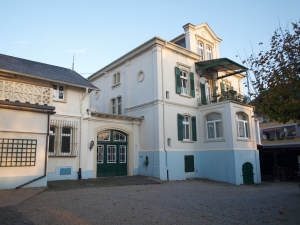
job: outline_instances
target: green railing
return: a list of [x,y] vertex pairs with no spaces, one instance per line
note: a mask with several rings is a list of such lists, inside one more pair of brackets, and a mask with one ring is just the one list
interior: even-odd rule
[[205,102],[203,98],[202,99],[202,104],[204,105],[212,103],[216,103],[230,100],[245,104],[249,104],[250,100],[249,97],[239,94],[238,93],[238,92],[234,90],[222,91],[221,93],[217,93],[216,89],[215,91],[214,89],[213,94],[210,98],[210,101],[207,101],[209,100],[205,98]]

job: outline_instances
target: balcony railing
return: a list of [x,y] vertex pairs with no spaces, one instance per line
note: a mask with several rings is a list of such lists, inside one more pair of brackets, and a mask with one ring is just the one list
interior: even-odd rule
[[17,82],[4,80],[0,80],[0,100],[4,100],[12,102],[17,102],[34,104],[45,105],[52,105],[52,91],[50,87],[46,87],[35,85]]
[[220,92],[222,93],[217,93],[215,90],[212,95],[206,96],[201,96],[201,99],[197,102],[201,103],[198,105],[204,105],[221,102],[230,100],[245,104],[249,104],[250,100],[249,97],[239,94],[237,91],[233,90],[229,90],[225,91]]

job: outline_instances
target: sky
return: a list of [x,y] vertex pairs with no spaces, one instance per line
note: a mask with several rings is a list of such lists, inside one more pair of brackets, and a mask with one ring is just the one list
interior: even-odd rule
[[257,51],[259,42],[268,43],[275,29],[280,26],[287,27],[290,23],[300,21],[300,0],[253,0],[249,1],[227,0],[212,0],[208,1],[196,0],[183,0],[179,1],[157,0],[148,1],[144,0],[108,0],[104,1],[80,0],[0,0],[1,11],[0,16],[0,53],[68,68],[72,68],[72,59],[75,54],[75,70],[85,77],[90,75],[131,50],[155,36],[169,40],[183,33],[183,25],[190,23],[196,25],[206,22],[222,40],[220,47],[220,57],[226,57],[240,62],[252,53]]

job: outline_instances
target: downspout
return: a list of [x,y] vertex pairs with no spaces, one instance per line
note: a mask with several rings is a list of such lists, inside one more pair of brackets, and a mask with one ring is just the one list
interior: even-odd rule
[[165,40],[163,48],[161,50],[161,65],[162,83],[162,91],[163,109],[163,147],[165,154],[165,162],[167,175],[167,179],[169,182],[169,178],[168,161],[168,153],[166,147],[166,139],[165,122],[165,92],[164,81],[163,64],[163,49],[164,49],[166,45],[166,41]]
[[81,163],[81,147],[82,139],[81,141],[82,137],[82,124],[83,114],[82,109],[83,101],[86,96],[86,95],[88,92],[88,88],[86,88],[85,92],[82,96],[80,100],[80,121],[79,138],[79,148],[80,150],[78,152],[78,161],[79,159],[78,166],[78,179],[80,180],[82,178]]
[[45,155],[45,160],[44,175],[41,176],[34,179],[23,184],[16,187],[16,189],[22,188],[23,187],[27,185],[43,178],[46,177],[47,173],[47,168],[48,152],[48,146],[49,134],[50,118],[50,112],[48,112],[47,115],[47,127],[46,138]]

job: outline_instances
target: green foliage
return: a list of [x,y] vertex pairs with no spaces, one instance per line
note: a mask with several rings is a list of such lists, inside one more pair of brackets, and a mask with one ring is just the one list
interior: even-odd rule
[[253,103],[254,103],[259,113],[266,116],[270,119],[285,123],[291,120],[299,122],[300,120],[300,56],[300,20],[296,23],[292,23],[292,28],[291,30],[279,28],[274,33],[271,39],[269,50],[261,51],[256,55],[252,54],[244,63],[247,62],[255,78],[252,82],[253,87],[255,88],[254,99]]

